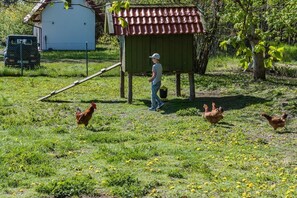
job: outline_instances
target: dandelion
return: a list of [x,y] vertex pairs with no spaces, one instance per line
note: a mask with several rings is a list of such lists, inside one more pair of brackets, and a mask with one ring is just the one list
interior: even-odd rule
[[194,193],[195,191],[195,189],[191,189],[191,192]]
[[253,183],[249,183],[247,186],[250,188],[252,188],[254,186]]
[[287,178],[283,177],[282,180],[282,182],[286,182],[287,180]]

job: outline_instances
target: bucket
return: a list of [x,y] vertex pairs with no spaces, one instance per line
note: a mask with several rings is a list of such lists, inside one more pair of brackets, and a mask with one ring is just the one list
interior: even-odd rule
[[167,87],[163,86],[161,87],[159,93],[160,91],[160,98],[164,99],[168,98],[167,97],[168,90]]

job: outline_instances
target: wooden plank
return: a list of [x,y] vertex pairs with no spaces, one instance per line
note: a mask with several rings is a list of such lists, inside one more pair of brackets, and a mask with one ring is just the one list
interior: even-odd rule
[[57,94],[67,90],[82,83],[87,81],[97,76],[103,74],[101,73],[105,73],[105,72],[115,68],[121,65],[120,61],[119,63],[117,63],[107,68],[104,68],[102,69],[98,72],[88,77],[81,80],[78,80],[76,81],[72,84],[65,87],[59,90],[56,90],[45,96],[38,99],[38,101],[41,101],[55,95],[57,95]]

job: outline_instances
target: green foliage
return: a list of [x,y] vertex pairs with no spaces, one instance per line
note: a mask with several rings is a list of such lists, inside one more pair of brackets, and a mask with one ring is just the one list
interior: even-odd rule
[[[121,9],[127,9],[125,10],[129,9],[130,5],[130,2],[128,1],[113,1],[112,5],[109,10],[110,12],[114,12],[117,13],[121,11]],[[119,17],[118,19],[122,27],[124,28],[128,26],[128,22],[126,21],[125,20],[123,17]]]
[[2,11],[0,7],[0,22],[1,20],[0,27],[0,41],[4,42],[7,35],[14,34],[32,34],[32,27],[26,24],[23,24],[23,18],[28,14],[32,7],[30,5],[22,3],[16,3],[18,4],[11,5],[7,7],[2,8]]
[[96,183],[94,179],[89,175],[76,175],[76,176],[64,178],[57,180],[52,181],[48,183],[42,183],[36,187],[37,192],[48,194],[58,198],[77,196],[88,195],[92,195],[94,192]]
[[283,45],[285,44],[281,45],[280,47],[284,47],[283,57],[283,61],[286,62],[295,62],[293,61],[297,62],[297,45],[291,46],[293,45]]

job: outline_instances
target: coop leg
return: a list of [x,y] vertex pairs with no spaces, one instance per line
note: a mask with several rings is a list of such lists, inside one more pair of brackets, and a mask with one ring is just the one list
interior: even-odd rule
[[132,102],[132,74],[130,73],[128,73],[128,103],[131,104]]
[[120,97],[123,98],[125,97],[125,89],[124,91],[125,87],[124,89],[125,74],[122,70],[121,68],[120,75]]
[[189,77],[190,91],[190,98],[189,98],[191,101],[195,99],[195,86],[194,77],[194,73],[189,73],[189,75],[188,73]]
[[176,96],[179,97],[181,96],[181,88],[180,84],[181,78],[181,74],[180,73],[176,73]]

